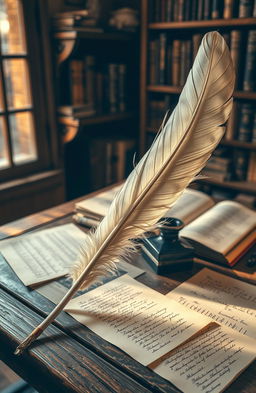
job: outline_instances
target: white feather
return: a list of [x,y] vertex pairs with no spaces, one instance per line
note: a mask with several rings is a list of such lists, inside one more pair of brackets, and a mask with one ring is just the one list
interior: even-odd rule
[[224,39],[216,32],[212,32],[205,35],[190,73],[177,105],[162,131],[158,136],[150,149],[141,160],[130,175],[119,193],[115,198],[106,216],[100,224],[95,232],[89,235],[83,247],[83,251],[79,263],[73,268],[72,277],[76,280],[86,268],[88,272],[82,284],[87,285],[107,271],[111,262],[116,262],[133,247],[130,239],[137,238],[152,228],[170,206],[174,204],[194,177],[199,173],[224,134],[224,124],[227,120],[232,107],[232,96],[234,85],[234,74],[233,67],[229,52]]
[[114,200],[106,216],[98,227],[95,233],[89,235],[83,247],[83,252],[80,262],[73,272],[73,276],[76,280],[66,295],[41,324],[35,328],[32,332],[17,348],[15,353],[20,354],[34,341],[55,318],[79,288],[87,285],[109,270],[109,264],[117,261],[133,247],[132,238],[137,238],[153,227],[169,207],[173,205],[193,178],[201,171],[210,155],[224,134],[224,124],[227,120],[232,106],[232,96],[234,85],[234,73],[230,55],[224,40],[217,32],[211,32],[204,37],[193,66],[181,95],[177,106],[161,132],[157,137],[152,146],[132,172],[121,190]]

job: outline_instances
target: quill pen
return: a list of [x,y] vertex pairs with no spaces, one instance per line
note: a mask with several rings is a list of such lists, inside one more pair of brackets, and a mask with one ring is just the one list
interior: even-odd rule
[[15,353],[20,354],[54,319],[65,306],[78,289],[89,284],[109,269],[110,264],[117,261],[134,247],[133,243],[130,239],[138,238],[146,231],[152,230],[156,223],[175,202],[189,184],[201,170],[224,134],[225,129],[224,124],[228,119],[232,106],[232,97],[235,77],[229,51],[225,42],[218,32],[210,32],[205,35],[176,107],[149,150],[142,158],[129,176],[124,185],[113,201],[107,214],[94,233],[89,234],[84,245],[80,262],[75,268],[73,274],[75,281],[72,287],[63,299],[48,316],[17,348]]

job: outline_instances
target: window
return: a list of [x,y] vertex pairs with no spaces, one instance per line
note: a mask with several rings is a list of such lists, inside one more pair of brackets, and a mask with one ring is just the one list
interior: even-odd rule
[[47,169],[50,164],[49,148],[47,134],[47,123],[45,119],[45,106],[43,94],[44,89],[41,47],[36,6],[37,2],[14,0],[0,0],[0,175],[2,180],[8,180],[32,173],[42,169]]
[[4,223],[55,205],[64,201],[64,176],[60,161],[60,155],[56,124],[56,114],[54,102],[52,70],[52,57],[49,48],[49,30],[46,0],[0,0],[0,225]]

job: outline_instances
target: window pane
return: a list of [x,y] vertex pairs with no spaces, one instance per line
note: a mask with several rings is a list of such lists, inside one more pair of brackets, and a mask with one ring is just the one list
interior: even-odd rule
[[13,159],[14,163],[18,165],[27,162],[33,161],[37,159],[37,154],[35,142],[35,133],[32,115],[30,112],[24,112],[13,114],[9,116],[10,123],[12,144],[13,150]]
[[1,45],[1,49],[3,54],[20,54],[25,53],[26,49],[25,42],[25,37],[23,27],[23,18],[22,11],[19,0],[0,0],[0,25]]
[[20,109],[31,105],[30,86],[28,75],[28,70],[27,63],[25,59],[16,59],[6,60],[6,58],[3,62],[4,68],[4,73],[5,83],[7,92],[7,97],[8,109]]
[[7,144],[7,136],[5,124],[3,117],[1,115],[0,120],[0,169],[3,169],[10,166]]

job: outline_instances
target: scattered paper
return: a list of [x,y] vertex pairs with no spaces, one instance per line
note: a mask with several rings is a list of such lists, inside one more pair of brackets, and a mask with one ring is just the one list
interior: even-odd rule
[[234,379],[238,375],[255,359],[255,341],[248,337],[244,336],[225,327],[219,327],[205,333],[178,349],[167,359],[154,369],[155,372],[171,382],[184,393],[218,393],[223,391]]
[[[7,261],[23,283],[28,286],[37,285],[65,275],[69,273],[71,267],[77,259],[82,244],[87,235],[75,225],[71,223],[35,232],[10,239],[4,240],[0,242],[0,250]],[[145,271],[133,266],[124,261],[120,261],[119,269],[129,274],[133,277],[137,277]],[[53,299],[56,297],[53,294]]]
[[226,326],[252,338],[256,338],[256,295],[255,286],[235,279],[205,268],[188,280],[167,294],[166,296],[182,305],[188,309],[210,318],[222,325]]
[[67,274],[76,260],[82,243],[87,235],[73,224],[67,224],[24,235],[10,239],[6,242],[0,242],[0,250],[4,257],[23,283],[28,286],[38,284]]
[[100,336],[123,350],[135,359],[144,365],[148,365],[180,344],[208,325],[209,321],[207,317],[198,318],[197,314],[188,312],[185,308],[170,300],[163,295],[151,289],[131,278],[127,274],[118,278],[83,295],[71,300],[65,308],[66,311],[81,323],[85,325]]

